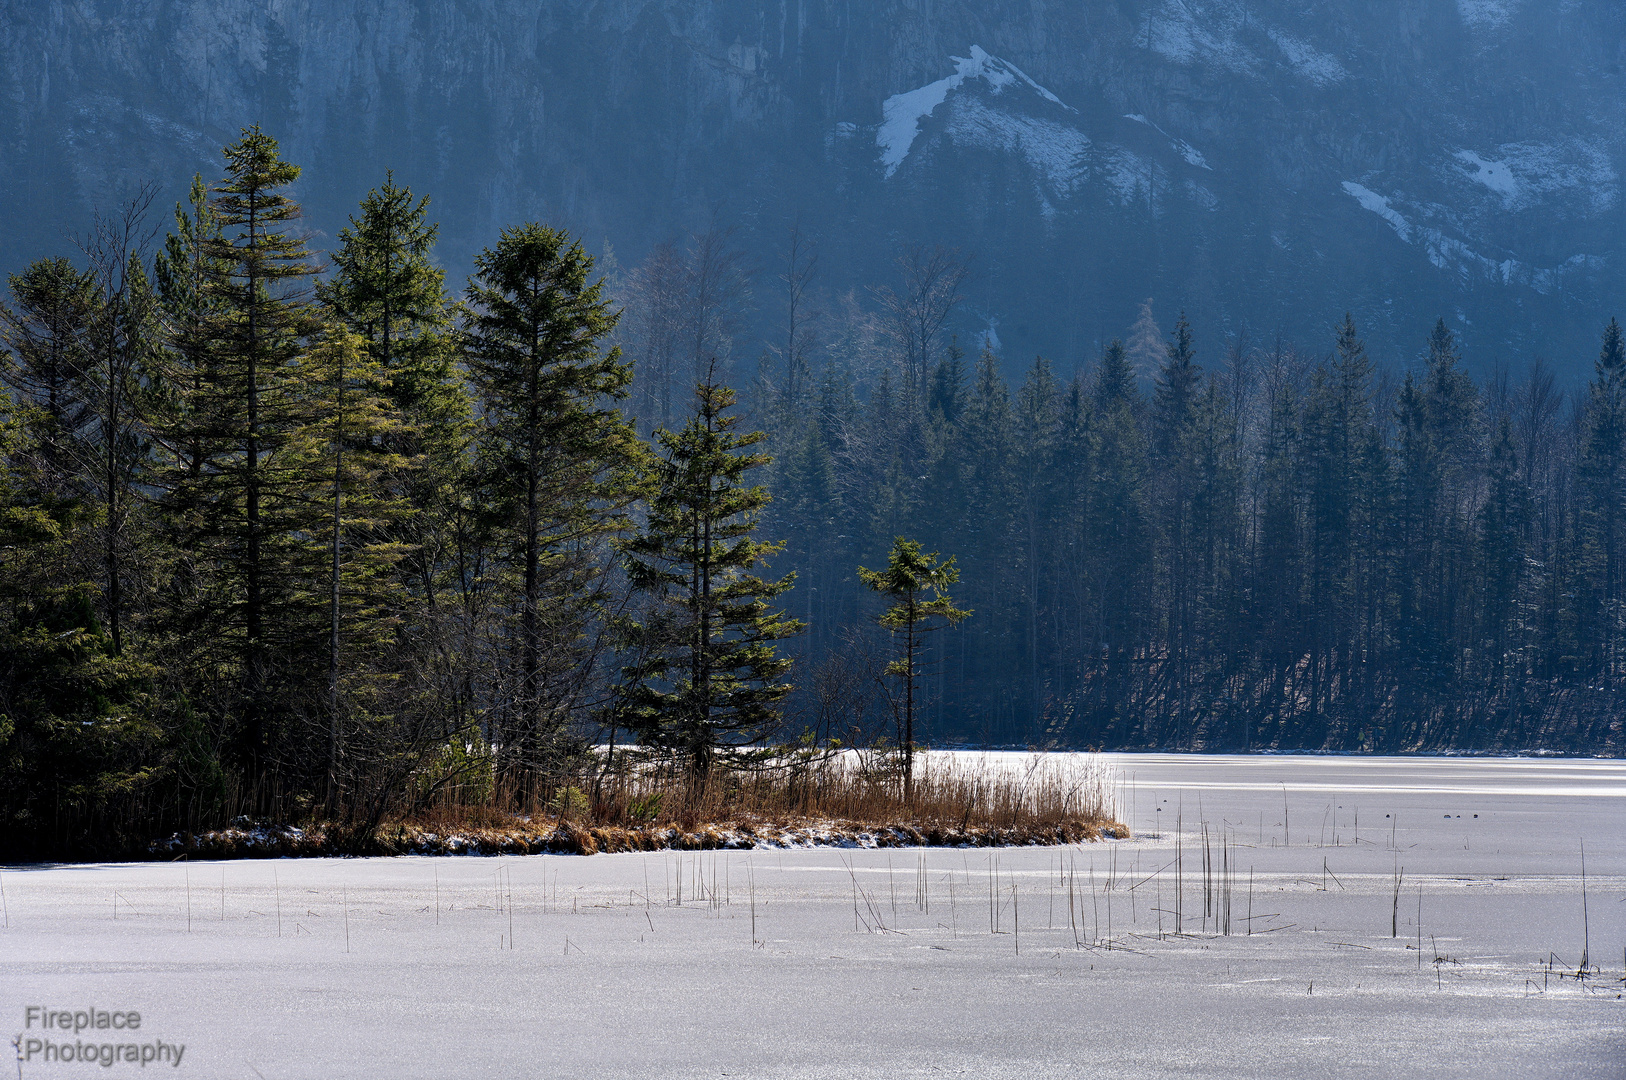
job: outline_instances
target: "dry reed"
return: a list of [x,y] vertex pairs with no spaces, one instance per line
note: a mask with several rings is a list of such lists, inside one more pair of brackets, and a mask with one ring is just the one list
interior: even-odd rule
[[513,809],[448,802],[383,825],[366,838],[315,825],[304,829],[258,826],[176,837],[153,845],[152,855],[171,858],[188,851],[219,858],[354,853],[488,854],[554,852],[578,853],[838,844],[868,846],[997,846],[1067,843],[1130,835],[1115,818],[1111,773],[1097,758],[1036,754],[1017,760],[947,753],[918,755],[912,800],[906,799],[897,771],[887,759],[850,752],[769,768],[713,771],[700,785],[677,770],[650,764],[578,783],[563,782],[540,793],[530,807]]

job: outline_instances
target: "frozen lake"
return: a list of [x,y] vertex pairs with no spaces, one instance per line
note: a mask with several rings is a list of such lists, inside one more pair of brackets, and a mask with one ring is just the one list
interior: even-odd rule
[[[64,1037],[25,1026],[28,1009],[140,1011],[139,1042],[186,1046],[177,1074],[211,1078],[678,1077],[1371,1077],[1626,1077],[1626,763],[1584,760],[1106,755],[1119,772],[1120,815],[1136,838],[1073,848],[822,850],[507,858],[415,858],[6,868],[0,951],[0,1028],[44,1040]],[[20,1077],[148,1075],[171,1066],[47,1064],[38,1050]],[[1572,978],[1585,946],[1603,973],[1584,983]],[[80,1032],[80,1043],[137,1042],[137,1035]],[[1021,767],[1017,754],[989,767]]]

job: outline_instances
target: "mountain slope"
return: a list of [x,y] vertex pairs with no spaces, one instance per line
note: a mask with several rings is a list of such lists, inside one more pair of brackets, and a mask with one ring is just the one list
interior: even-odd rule
[[1012,362],[1042,351],[1067,368],[1128,327],[1138,302],[1151,295],[1164,319],[1189,308],[1210,361],[1227,331],[1284,332],[1319,350],[1346,308],[1355,311],[1380,356],[1412,357],[1436,314],[1454,322],[1475,365],[1543,353],[1574,375],[1588,371],[1597,329],[1626,290],[1620,126],[1626,11],[1607,0],[1361,0],[1312,7],[1286,0],[1103,0],[855,5],[837,0],[561,0],[543,5],[515,0],[133,0],[129,3],[0,0],[0,269],[64,247],[63,233],[149,176],[173,199],[193,171],[218,172],[217,148],[247,122],[263,122],[308,171],[301,189],[315,230],[330,235],[385,168],[436,199],[445,262],[457,274],[504,223],[543,216],[614,245],[624,265],[661,239],[717,221],[729,223],[764,268],[796,215],[823,239],[822,282],[831,288],[885,281],[900,241],[940,241],[978,252],[961,330],[995,321]]

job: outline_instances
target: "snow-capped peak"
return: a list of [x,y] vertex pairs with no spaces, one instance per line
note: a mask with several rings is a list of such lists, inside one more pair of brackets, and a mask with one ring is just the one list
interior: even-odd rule
[[978,45],[972,45],[969,57],[951,57],[956,66],[956,73],[919,88],[889,97],[882,103],[883,121],[877,131],[877,145],[881,148],[886,177],[891,177],[907,155],[919,131],[920,123],[940,105],[951,91],[972,79],[982,79],[995,95],[1020,82],[1051,102],[1071,112],[1077,112],[1012,64],[989,54]]

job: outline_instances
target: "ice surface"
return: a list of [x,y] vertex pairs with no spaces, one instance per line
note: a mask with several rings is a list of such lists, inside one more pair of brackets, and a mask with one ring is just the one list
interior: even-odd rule
[[[1582,760],[1112,755],[1120,812],[1138,838],[1077,848],[830,850],[511,858],[415,858],[6,868],[0,950],[0,1016],[20,1033],[26,1005],[140,1009],[144,1035],[187,1045],[182,1074],[212,1078],[621,1077],[1277,1077],[1621,1077],[1626,1071],[1626,1003],[1619,998],[1626,936],[1626,763]],[[1204,829],[1215,865],[1229,865],[1231,935],[1218,933],[1203,894]],[[1603,974],[1584,985],[1547,968],[1550,953],[1573,972],[1586,937]],[[22,1080],[62,1075],[134,1075],[138,1069],[42,1066],[23,1064]],[[982,768],[1026,770],[1030,756],[987,755]],[[1579,868],[1586,842],[1586,923]],[[1405,873],[1397,910],[1393,875]]]

